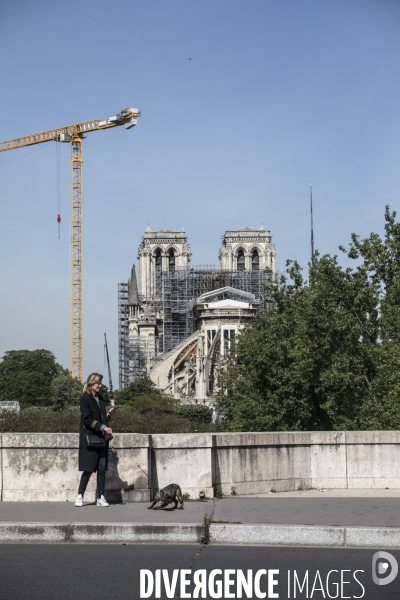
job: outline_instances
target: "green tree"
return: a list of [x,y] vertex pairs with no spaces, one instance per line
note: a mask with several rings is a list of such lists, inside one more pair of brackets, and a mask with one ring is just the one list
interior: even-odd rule
[[100,391],[100,395],[101,395],[106,405],[108,405],[110,402],[110,396],[108,388],[105,384],[102,384]]
[[222,378],[222,389],[218,399],[219,409],[226,414],[219,425],[222,430],[237,431],[315,430],[322,429],[353,429],[359,427],[359,414],[375,372],[375,352],[378,334],[378,290],[363,268],[353,270],[340,267],[336,257],[316,255],[310,268],[309,282],[304,281],[298,264],[289,261],[286,275],[270,283],[270,296],[269,307],[247,326],[237,339],[234,351],[228,358],[227,369]]
[[113,418],[113,427],[120,432],[127,431],[141,433],[161,433],[188,432],[192,430],[191,420],[177,411],[178,401],[161,393],[150,379],[144,379],[132,383],[121,391],[116,392],[115,403],[120,408]]
[[62,410],[73,407],[79,407],[83,389],[82,383],[68,373],[61,373],[52,380],[51,384],[51,388],[53,403],[53,410]]
[[54,355],[48,350],[39,349],[34,351],[24,350],[12,350],[5,353],[0,364],[0,398],[3,400],[18,400],[23,407],[28,406],[48,406],[52,404],[52,395],[51,384],[54,378],[64,372],[62,366],[57,363]]
[[375,357],[376,371],[374,379],[370,382],[368,395],[360,413],[360,426],[371,428],[400,429],[400,223],[396,221],[396,212],[391,212],[387,205],[385,212],[385,232],[383,240],[377,233],[371,233],[369,237],[361,240],[356,234],[352,234],[352,240],[347,253],[349,257],[358,261],[362,261],[361,267],[367,274],[369,279],[379,293],[379,342],[376,347]]
[[164,398],[163,394],[157,389],[155,384],[151,380],[146,378],[130,384],[120,391],[115,391],[115,404],[120,405],[131,404],[135,402],[139,399],[160,400]]

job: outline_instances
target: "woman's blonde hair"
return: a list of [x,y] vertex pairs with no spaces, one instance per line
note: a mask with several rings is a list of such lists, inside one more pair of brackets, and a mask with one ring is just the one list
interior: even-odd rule
[[102,381],[103,377],[104,376],[98,373],[93,373],[88,376],[88,377],[85,384],[84,383],[83,393],[86,394],[93,395],[92,386],[93,385]]

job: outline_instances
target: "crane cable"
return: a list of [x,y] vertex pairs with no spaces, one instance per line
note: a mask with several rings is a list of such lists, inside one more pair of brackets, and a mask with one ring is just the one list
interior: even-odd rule
[[49,141],[46,142],[42,144],[44,145],[34,150],[21,155],[22,156],[18,156],[15,158],[4,161],[1,161],[0,164],[4,164],[10,162],[14,162],[12,161],[18,160],[22,158],[40,150],[46,146],[51,142]]
[[56,142],[56,173],[57,171],[56,180],[56,186],[57,208],[57,213],[58,235],[58,239],[60,239],[61,209],[61,187],[60,178],[61,180],[60,171],[60,144]]

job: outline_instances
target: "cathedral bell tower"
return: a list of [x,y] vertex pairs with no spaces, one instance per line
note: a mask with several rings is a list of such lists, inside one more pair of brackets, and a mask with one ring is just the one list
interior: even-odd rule
[[272,242],[271,234],[261,225],[260,229],[256,229],[246,226],[237,230],[226,231],[223,237],[222,246],[219,253],[220,269],[223,271],[251,271],[264,270],[268,267],[274,274],[275,270],[275,259],[276,255],[275,246]]
[[190,270],[191,247],[187,242],[187,237],[183,229],[177,230],[172,230],[164,228],[158,230],[152,231],[149,224],[138,249],[139,271],[139,291],[144,298],[149,298],[155,295],[155,276],[157,271],[174,272],[181,269]]

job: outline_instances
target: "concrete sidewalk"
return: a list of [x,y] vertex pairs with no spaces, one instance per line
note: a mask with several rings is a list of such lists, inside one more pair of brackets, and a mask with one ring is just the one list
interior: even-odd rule
[[184,510],[174,510],[171,505],[166,509],[154,511],[147,510],[148,503],[115,504],[106,509],[89,503],[78,509],[72,503],[22,502],[0,502],[0,542],[31,542],[132,543],[189,543],[246,544],[349,547],[400,548],[400,490],[331,490],[327,492],[308,490],[303,492],[280,493],[257,496],[225,497],[221,500],[186,501]]

